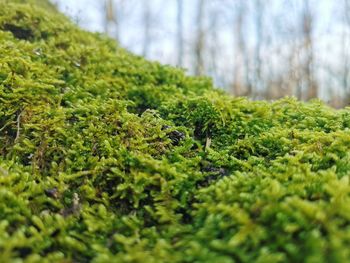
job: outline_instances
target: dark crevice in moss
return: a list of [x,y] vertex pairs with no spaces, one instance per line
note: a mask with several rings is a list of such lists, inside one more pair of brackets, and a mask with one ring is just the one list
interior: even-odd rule
[[7,31],[11,32],[14,36],[15,37],[22,40],[32,40],[34,37],[34,35],[31,29],[27,28],[20,27],[13,24],[5,24],[1,27],[6,31]]

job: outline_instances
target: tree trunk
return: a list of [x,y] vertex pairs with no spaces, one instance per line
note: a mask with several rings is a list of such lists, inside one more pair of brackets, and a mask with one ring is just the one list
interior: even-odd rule
[[250,82],[249,61],[249,55],[247,51],[246,41],[244,31],[244,19],[246,15],[246,5],[244,2],[240,2],[237,10],[234,28],[234,38],[235,60],[234,73],[233,91],[236,96],[248,95],[252,94],[252,87]]
[[143,49],[142,53],[144,57],[147,57],[149,55],[149,51],[151,43],[151,34],[150,36],[151,28],[151,17],[150,0],[143,0],[143,18],[144,32],[143,45]]
[[183,65],[184,52],[183,27],[183,0],[177,0],[177,41],[177,46],[176,47],[178,51],[177,58],[177,66],[182,67]]
[[210,26],[209,30],[210,38],[210,71],[212,77],[213,75],[214,79],[216,79],[218,74],[217,66],[217,62],[218,54],[220,50],[218,32],[220,30],[218,27],[218,11],[214,5],[210,10]]
[[[255,0],[256,20],[255,19],[256,29],[256,35],[255,56],[255,69],[254,84],[255,88],[259,91],[261,91],[262,87],[262,82],[261,69],[262,65],[261,54],[261,50],[263,39],[263,24],[264,6],[262,2],[262,0]],[[252,94],[252,97],[254,97],[258,94]]]
[[106,0],[105,3],[105,33],[116,39],[118,42],[119,40],[119,32],[117,16],[115,8],[115,2],[112,0]]
[[304,2],[303,19],[302,24],[303,28],[304,44],[305,59],[304,66],[304,77],[307,90],[306,95],[306,100],[318,97],[318,86],[315,79],[313,69],[313,41],[312,37],[313,31],[313,17],[310,8],[309,4],[309,0],[305,0]]
[[204,51],[205,41],[204,24],[203,26],[204,20],[204,10],[205,0],[198,0],[198,4],[197,9],[198,11],[196,20],[197,32],[195,48],[195,59],[196,57],[195,66],[195,74],[198,75],[203,75],[204,73]]

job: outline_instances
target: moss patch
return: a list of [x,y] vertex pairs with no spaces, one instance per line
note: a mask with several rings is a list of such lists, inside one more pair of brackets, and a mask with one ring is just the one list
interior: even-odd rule
[[189,77],[181,70],[147,61],[126,51],[102,35],[83,32],[49,6],[0,1],[0,140],[0,259],[4,262],[118,262],[350,262],[350,186],[349,182],[350,162],[350,115],[348,109],[337,111],[317,101],[304,103],[288,98],[274,102],[252,102],[244,98],[233,98],[213,88],[210,79]]

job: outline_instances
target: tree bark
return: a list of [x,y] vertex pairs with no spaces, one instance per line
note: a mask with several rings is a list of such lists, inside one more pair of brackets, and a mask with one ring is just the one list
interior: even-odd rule
[[[255,5],[256,17],[255,21],[256,31],[256,35],[255,56],[255,69],[254,84],[255,88],[259,91],[261,91],[262,87],[262,78],[261,71],[262,63],[261,54],[261,50],[263,39],[263,26],[264,6],[261,0],[255,0]],[[251,96],[255,97],[257,94],[252,93]]]
[[176,47],[178,51],[177,58],[177,66],[181,67],[183,66],[184,50],[184,45],[183,26],[183,0],[177,0],[177,42],[176,40],[177,45]]
[[313,18],[311,10],[309,4],[309,0],[305,0],[304,3],[303,17],[302,22],[304,41],[304,49],[305,55],[304,70],[305,85],[307,89],[306,94],[306,100],[318,97],[318,86],[315,79],[313,65],[314,58],[313,55],[313,40],[312,36],[313,32]]
[[151,34],[150,36],[151,28],[151,17],[150,0],[144,0],[143,3],[143,18],[144,32],[143,45],[143,49],[142,53],[144,57],[147,57],[149,55],[149,51],[151,43]]
[[244,19],[246,16],[246,5],[244,2],[240,2],[237,11],[235,21],[233,35],[234,33],[234,46],[235,60],[234,73],[233,91],[236,96],[248,95],[252,94],[252,87],[250,82],[249,61],[249,55],[247,51],[247,45],[244,32]]
[[198,11],[196,19],[197,32],[195,48],[195,59],[196,57],[195,66],[195,74],[198,75],[203,75],[204,73],[204,53],[205,39],[204,24],[203,26],[204,20],[204,12],[205,0],[198,0],[198,4],[197,9]]
[[112,37],[119,41],[119,27],[118,23],[117,14],[115,7],[115,1],[111,0],[106,0],[105,3],[105,33],[110,35]]

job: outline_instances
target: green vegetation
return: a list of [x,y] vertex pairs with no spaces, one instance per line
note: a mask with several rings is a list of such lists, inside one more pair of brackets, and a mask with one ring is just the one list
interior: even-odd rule
[[79,29],[60,14],[27,4],[0,2],[0,149],[0,262],[129,262],[350,262],[350,226],[350,113],[348,109],[336,111],[318,101],[303,103],[289,98],[273,102],[252,102],[244,98],[233,98],[213,88],[209,79],[188,77],[181,70],[147,61],[129,53],[104,36],[85,32]]

